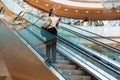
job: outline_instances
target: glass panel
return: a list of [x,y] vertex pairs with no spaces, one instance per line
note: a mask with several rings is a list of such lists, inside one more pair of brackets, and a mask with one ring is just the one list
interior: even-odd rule
[[67,40],[72,42],[73,43],[74,41],[75,44],[85,46],[87,48],[88,46],[88,48],[96,51],[99,52],[99,55],[104,55],[108,57],[110,59],[114,60],[118,62],[120,62],[120,53],[118,53],[113,50],[107,48],[103,46],[99,45],[84,38],[80,36],[74,34],[66,30],[61,28],[58,32],[60,36],[61,36],[67,39]]
[[[120,49],[119,44],[120,46],[119,37],[118,39],[114,38],[115,39],[111,38],[104,37],[102,36],[98,34],[100,33],[97,34],[90,32],[87,30],[85,30],[81,28],[78,26],[73,26],[66,24],[60,24],[66,28],[70,29],[77,32],[78,33],[82,34],[88,37],[96,40],[106,44],[115,48]],[[62,31],[64,30],[61,30],[58,32],[63,33]],[[100,29],[101,29],[101,28],[100,27]]]
[[43,26],[43,25],[45,21],[40,19],[34,24],[39,27]]
[[30,22],[33,23],[35,23],[39,18],[33,16],[33,15],[27,13],[22,17],[24,18]]

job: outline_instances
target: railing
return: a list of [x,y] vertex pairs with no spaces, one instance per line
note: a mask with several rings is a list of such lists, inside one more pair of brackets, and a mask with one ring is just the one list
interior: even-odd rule
[[110,43],[120,43],[119,41],[114,40],[110,38],[105,37],[100,35],[87,30],[81,28],[73,25],[69,25],[64,23],[62,24],[64,28],[65,24],[66,25],[71,28],[73,29],[75,29],[73,28],[78,29],[79,33],[86,35],[88,37],[89,37],[93,36],[98,38],[103,39],[110,41],[112,42]]
[[[65,28],[66,27],[61,27],[60,30],[59,34],[65,37],[65,38],[69,38],[67,39],[73,41],[76,43],[78,43],[78,45],[82,45],[81,44],[90,48],[100,53],[100,55],[104,55],[111,59],[116,60],[118,63],[120,60],[119,61],[120,50],[113,47],[109,46],[108,45],[93,39],[89,38],[88,37],[84,35],[69,29]],[[72,36],[76,37],[74,38],[70,36]],[[94,47],[95,46],[97,47]]]
[[[113,47],[115,49],[120,50],[119,44],[120,44],[119,38],[112,39],[110,38],[105,37],[95,33],[89,31],[88,32],[89,28],[85,29],[82,29],[82,28],[78,26],[74,26],[65,24],[61,24],[61,26],[69,29],[76,32],[84,35],[88,37],[103,43]],[[74,39],[75,39],[76,43],[77,41],[79,45],[79,38],[75,36],[70,36]],[[95,30],[100,29],[98,27],[96,28],[95,29]],[[116,30],[115,27],[112,27],[112,28]],[[64,33],[64,31],[61,31],[61,33]],[[103,29],[104,30],[105,30],[105,26]],[[90,27],[93,29],[94,29],[94,28]],[[116,28],[119,29],[119,27]],[[102,31],[101,31],[102,33],[104,32]],[[116,34],[118,32],[117,30]],[[113,29],[112,31],[114,31]],[[100,28],[101,29],[103,28]],[[108,28],[107,27],[107,29],[108,29]],[[88,29],[88,30],[87,31],[87,29]],[[110,32],[110,31],[109,30],[109,32]],[[109,33],[108,32],[108,34],[109,34]],[[111,35],[112,35],[112,34],[111,33]],[[119,35],[119,34],[118,33],[118,35]],[[67,36],[67,35],[66,34],[66,36]],[[69,36],[69,35],[68,34],[68,36]]]

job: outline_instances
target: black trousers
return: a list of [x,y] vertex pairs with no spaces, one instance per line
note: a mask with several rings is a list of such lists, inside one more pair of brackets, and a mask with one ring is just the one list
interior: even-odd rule
[[[46,40],[48,41],[46,44],[46,57],[48,58],[48,62],[53,62],[53,64],[56,60],[56,48],[57,38],[55,37],[52,38],[52,40],[49,40],[50,36],[46,36]],[[47,31],[52,34],[56,36],[57,36],[57,30],[54,28],[48,28]]]

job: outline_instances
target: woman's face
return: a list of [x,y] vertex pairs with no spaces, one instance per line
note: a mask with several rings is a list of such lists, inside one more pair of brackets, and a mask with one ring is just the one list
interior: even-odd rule
[[55,15],[56,11],[56,9],[53,9],[52,12],[51,16],[52,14],[52,16]]

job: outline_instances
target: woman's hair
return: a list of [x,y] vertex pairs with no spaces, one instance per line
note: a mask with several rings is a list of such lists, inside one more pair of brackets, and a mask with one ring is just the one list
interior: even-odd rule
[[4,7],[1,7],[0,11],[1,13]]
[[53,12],[57,9],[55,8],[51,8],[49,11],[49,16],[51,16],[52,12]]

